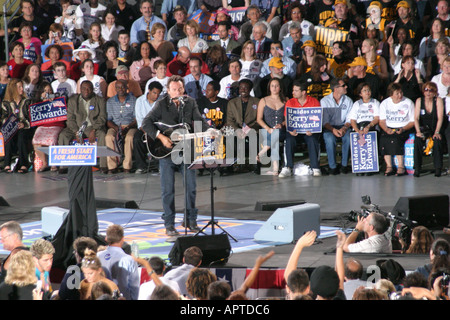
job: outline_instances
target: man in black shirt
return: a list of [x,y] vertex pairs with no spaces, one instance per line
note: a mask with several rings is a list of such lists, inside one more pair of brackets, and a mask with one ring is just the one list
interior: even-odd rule
[[[190,97],[184,95],[185,90],[183,78],[175,75],[170,77],[167,83],[167,96],[157,101],[152,109],[147,115],[143,121],[142,128],[153,141],[159,140],[165,148],[171,150],[173,147],[173,142],[170,137],[164,135],[158,126],[158,122],[162,122],[166,125],[171,126],[179,124],[186,124],[193,128],[201,127],[202,131],[210,130],[212,135],[217,135],[216,130],[210,128],[205,120],[200,113],[196,101]],[[175,172],[178,170],[186,179],[185,184],[185,210],[186,215],[184,220],[187,224],[181,224],[193,231],[199,231],[200,229],[197,225],[197,213],[198,209],[195,207],[196,195],[196,175],[194,170],[189,170],[187,160],[183,159],[186,154],[181,155],[184,149],[176,148],[177,152],[172,152],[167,156],[159,159],[162,200],[164,212],[162,216],[168,237],[180,235],[175,228]]]
[[[35,9],[33,0],[23,0],[21,3],[21,7],[22,15],[19,16],[11,21],[9,25],[8,31],[13,33],[13,39],[10,33],[10,40],[13,41],[18,39],[21,37],[19,33],[19,28],[22,22],[26,21],[31,22],[33,26],[32,35],[34,37],[41,38],[47,36],[48,29],[43,18],[36,15],[35,13]],[[3,31],[0,35],[1,36],[5,35]]]
[[210,126],[220,130],[224,126],[226,119],[226,113],[228,100],[217,96],[220,90],[220,86],[219,82],[212,80],[206,87],[205,95],[196,100],[199,107],[199,111],[206,120]]
[[376,99],[379,101],[383,100],[384,92],[383,87],[380,79],[377,75],[366,73],[367,65],[366,60],[362,57],[357,57],[348,65],[352,70],[353,77],[349,79],[348,86],[348,95],[354,102],[360,99],[357,89],[358,85],[363,82],[369,83],[372,91],[372,98]]
[[114,13],[116,17],[116,24],[124,27],[129,32],[134,21],[140,17],[142,15],[136,11],[134,7],[127,3],[126,0],[117,0],[117,3],[111,5],[109,8],[110,11],[114,12]]

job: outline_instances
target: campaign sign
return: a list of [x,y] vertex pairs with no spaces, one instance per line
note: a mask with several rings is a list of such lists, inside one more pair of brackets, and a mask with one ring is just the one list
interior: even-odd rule
[[287,107],[286,109],[287,127],[287,131],[292,132],[295,130],[298,133],[306,133],[308,130],[312,133],[318,133],[322,132],[322,107],[295,108]]
[[97,161],[97,146],[93,145],[85,146],[87,145],[79,146],[69,146],[66,145],[62,146],[49,146],[49,166],[95,166]]
[[338,41],[342,41],[346,42],[348,38],[348,31],[345,31],[333,28],[326,28],[322,26],[315,26],[315,42],[317,46],[317,53],[324,54],[328,59],[333,57],[331,50],[334,42]]
[[17,117],[13,114],[11,114],[5,121],[2,127],[1,128],[1,132],[3,136],[3,138],[4,144],[8,143],[11,138],[17,133],[19,129],[18,124],[19,126],[19,121]]
[[245,16],[247,8],[245,7],[238,7],[234,8],[230,9],[232,10],[228,10],[229,16],[230,14],[232,24],[234,25],[238,25],[238,26],[243,23]]
[[38,126],[51,123],[65,121],[67,118],[67,110],[66,106],[65,97],[60,97],[51,101],[49,100],[42,102],[30,105],[29,109],[30,119],[30,127]]
[[377,131],[371,131],[364,135],[360,135],[359,133],[355,132],[350,133],[350,142],[352,165],[352,172],[355,173],[378,172],[379,170],[378,156],[377,135]]
[[5,155],[5,153],[4,142],[3,136],[0,131],[0,157],[6,156]]
[[[415,133],[410,133],[409,138],[405,141],[405,145],[404,152],[405,150],[404,159],[404,166],[408,174],[413,174],[414,172],[414,147]],[[393,156],[394,161],[392,165],[396,168],[398,168],[398,160],[397,156]]]
[[192,13],[190,17],[188,17],[188,20],[192,20],[196,21],[199,25],[199,32],[202,33],[208,33],[210,28],[214,23],[215,16],[213,13],[209,12],[204,12],[200,9],[198,9],[198,10]]

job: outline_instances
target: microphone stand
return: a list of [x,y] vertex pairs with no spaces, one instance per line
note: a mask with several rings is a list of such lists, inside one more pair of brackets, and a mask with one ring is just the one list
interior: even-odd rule
[[185,140],[187,128],[185,121],[184,106],[184,100],[179,98],[181,117],[181,122],[186,131],[184,132],[183,137],[183,163],[184,195],[184,218],[185,236],[187,236],[188,223],[187,220],[187,167],[185,162],[186,160],[186,138]]

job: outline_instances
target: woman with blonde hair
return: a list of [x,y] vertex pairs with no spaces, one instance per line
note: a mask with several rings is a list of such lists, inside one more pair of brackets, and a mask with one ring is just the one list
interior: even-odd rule
[[[385,58],[377,54],[378,41],[374,39],[365,39],[361,46],[361,51],[362,55],[365,59],[367,64],[367,68],[366,72],[379,76],[380,80],[387,80],[389,77],[388,66]],[[350,79],[353,76],[350,68],[347,73]]]
[[263,64],[260,60],[257,59],[256,54],[255,44],[252,40],[248,40],[243,44],[240,59],[242,66],[241,73],[241,77],[249,79],[254,83],[256,79],[259,75]]
[[208,49],[208,45],[206,41],[199,37],[200,28],[197,22],[193,20],[188,20],[184,26],[183,30],[187,37],[180,39],[177,45],[179,48],[184,46],[188,48],[191,53],[199,55],[206,53]]
[[151,30],[152,39],[149,42],[160,58],[167,63],[173,59],[173,52],[176,50],[172,42],[165,40],[166,28],[162,23],[155,22],[152,27]]
[[84,275],[85,279],[81,281],[80,288],[80,300],[89,300],[91,297],[91,293],[93,285],[101,281],[107,284],[110,288],[112,292],[119,291],[118,287],[113,281],[106,278],[103,270],[101,262],[94,251],[87,248],[85,251],[85,255],[81,263],[81,269]]
[[22,250],[13,255],[11,258],[7,274],[4,282],[0,286],[0,300],[33,300],[33,292],[36,288],[38,279],[37,279],[35,271],[36,267],[31,252],[27,250]]

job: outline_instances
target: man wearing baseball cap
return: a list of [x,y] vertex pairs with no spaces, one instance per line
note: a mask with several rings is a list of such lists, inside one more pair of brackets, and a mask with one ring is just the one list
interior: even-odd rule
[[359,95],[357,92],[357,88],[360,83],[364,82],[369,83],[372,91],[372,97],[380,101],[383,97],[382,92],[382,82],[378,76],[374,74],[366,73],[367,65],[366,61],[364,57],[357,57],[348,65],[351,70],[353,76],[349,80],[348,85],[349,89],[348,92],[348,96],[354,101],[359,100]]
[[270,73],[262,78],[261,77],[254,88],[256,97],[261,98],[265,97],[270,94],[268,90],[267,86],[271,78],[277,78],[281,80],[282,86],[282,90],[285,97],[292,97],[292,86],[293,82],[292,78],[288,76],[283,73],[283,69],[285,66],[282,61],[280,57],[274,57],[270,60],[269,65]]
[[398,18],[395,23],[393,31],[394,39],[395,40],[396,35],[398,28],[402,27],[408,30],[411,40],[419,42],[422,38],[423,34],[423,30],[422,23],[418,19],[414,18],[412,10],[410,4],[404,0],[397,3],[396,9],[398,14]]

